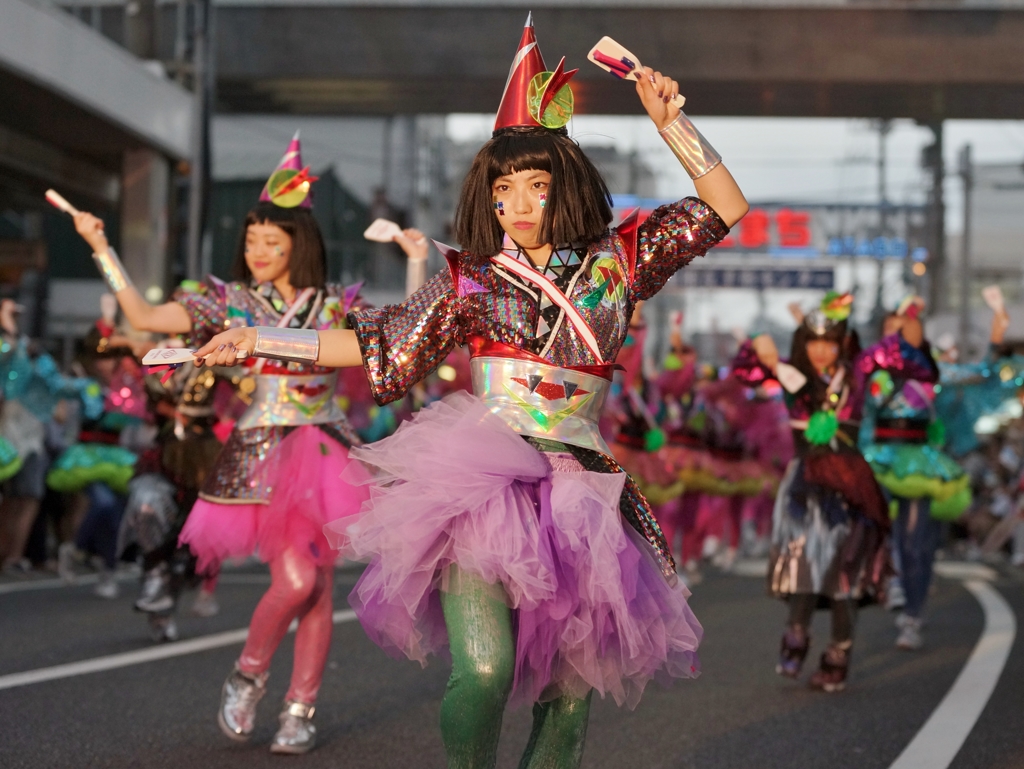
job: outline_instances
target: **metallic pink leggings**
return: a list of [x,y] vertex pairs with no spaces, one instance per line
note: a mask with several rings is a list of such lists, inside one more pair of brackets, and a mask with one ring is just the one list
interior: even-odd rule
[[260,601],[253,615],[246,643],[238,662],[240,671],[250,675],[258,675],[268,670],[272,657],[293,619],[298,618],[291,683],[285,699],[310,704],[315,702],[326,664],[333,630],[332,603],[333,566],[318,566],[289,547],[270,563],[271,585]]

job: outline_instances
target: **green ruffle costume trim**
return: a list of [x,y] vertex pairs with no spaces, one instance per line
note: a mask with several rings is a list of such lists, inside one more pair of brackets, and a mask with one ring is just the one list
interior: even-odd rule
[[133,452],[118,446],[91,444],[77,444],[71,447],[60,456],[46,477],[47,484],[52,490],[62,493],[73,493],[81,491],[90,484],[96,482],[106,483],[111,489],[120,494],[126,494],[128,482],[132,479],[137,458]]
[[0,435],[0,482],[4,481],[14,476],[20,471],[23,465],[23,461],[14,446],[5,438]]
[[928,497],[932,499],[931,513],[933,517],[942,520],[954,520],[966,510],[971,501],[970,480],[962,468],[946,454],[930,445],[914,444],[872,444],[865,449],[864,456],[871,466],[879,483],[893,495],[909,499],[916,499]]

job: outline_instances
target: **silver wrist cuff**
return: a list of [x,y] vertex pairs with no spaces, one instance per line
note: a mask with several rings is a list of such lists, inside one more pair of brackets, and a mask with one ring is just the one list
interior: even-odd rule
[[722,158],[701,134],[686,115],[681,111],[677,119],[659,132],[674,154],[692,179],[697,179],[707,174],[722,162]]
[[109,248],[102,254],[93,253],[94,261],[109,289],[115,295],[120,291],[133,285],[131,280],[113,248]]
[[255,356],[293,362],[310,363],[315,363],[319,356],[319,333],[314,329],[298,329],[267,327],[256,327],[257,335],[254,351]]

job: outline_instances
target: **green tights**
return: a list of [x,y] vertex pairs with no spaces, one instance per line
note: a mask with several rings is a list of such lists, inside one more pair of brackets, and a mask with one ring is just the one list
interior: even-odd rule
[[[458,583],[458,590],[442,593],[441,599],[450,645],[453,667],[441,707],[441,730],[450,769],[489,769],[495,765],[503,714],[513,681],[515,658],[515,642],[512,630],[512,614],[495,587],[472,575],[461,573],[453,565],[449,578]],[[520,764],[520,769],[574,769],[581,764],[589,714],[590,694],[584,699],[567,696],[534,705],[532,732]]]

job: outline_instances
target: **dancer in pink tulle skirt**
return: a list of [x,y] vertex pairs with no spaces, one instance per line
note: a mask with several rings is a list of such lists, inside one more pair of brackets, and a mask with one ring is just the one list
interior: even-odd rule
[[[278,753],[305,753],[315,745],[314,707],[326,663],[332,632],[332,593],[334,554],[323,533],[324,525],[356,515],[369,492],[362,482],[367,476],[357,464],[347,473],[350,449],[362,443],[335,399],[339,372],[288,356],[287,343],[277,346],[282,361],[250,360],[238,388],[250,404],[235,424],[188,517],[180,538],[197,557],[200,572],[225,560],[257,554],[270,565],[271,585],[256,607],[242,653],[224,685],[218,724],[231,739],[247,740],[254,729],[257,703],[264,696],[271,659],[292,621],[298,618],[292,678],[271,750]],[[327,266],[323,238],[312,214],[308,168],[303,168],[297,135],[247,217],[235,261],[236,279],[226,283],[214,278],[178,290],[170,303],[150,307],[131,284],[103,234],[102,223],[85,213],[76,218],[76,227],[96,251],[96,259],[129,321],[136,329],[180,334],[201,345],[223,329],[265,325],[271,334],[303,329],[320,330],[345,328],[347,312],[364,306],[355,288],[326,283]],[[404,235],[400,241],[404,248],[417,250],[414,240]],[[426,253],[425,239],[418,250]]]
[[[640,71],[636,91],[651,118],[694,179],[699,196],[658,208],[642,225],[631,218],[613,230],[607,188],[595,168],[563,129],[573,102],[563,65],[547,71],[528,22],[499,113],[494,136],[479,153],[466,179],[454,226],[463,250],[443,248],[448,266],[402,304],[349,314],[352,331],[293,332],[294,348],[320,365],[364,366],[378,402],[396,400],[438,365],[456,344],[470,346],[473,393],[457,392],[425,408],[390,437],[351,453],[374,472],[370,498],[357,518],[327,525],[328,536],[343,552],[370,563],[349,599],[369,635],[388,652],[425,662],[429,654],[450,654],[454,668],[442,704],[442,734],[450,767],[492,767],[508,699],[534,704],[534,730],[520,767],[577,767],[581,761],[592,692],[634,707],[652,677],[695,677],[700,630],[647,501],[612,457],[597,428],[615,360],[636,303],[655,294],[675,272],[719,242],[747,209],[744,198],[720,158],[670,100],[678,91],[676,82],[650,70]],[[220,335],[198,353],[229,364],[238,350],[272,355],[261,329],[236,329]]]

